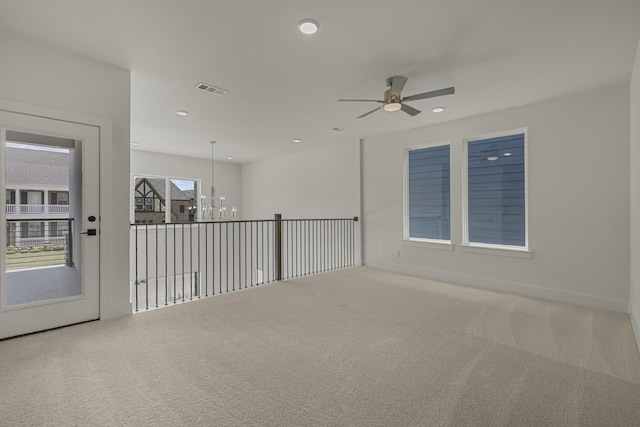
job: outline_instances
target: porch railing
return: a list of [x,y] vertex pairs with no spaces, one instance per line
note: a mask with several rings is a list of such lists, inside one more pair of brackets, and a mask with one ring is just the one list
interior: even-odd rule
[[131,298],[136,312],[248,288],[281,280],[353,266],[356,262],[356,218],[342,219],[282,219],[279,214],[272,220],[230,221],[198,222],[194,223],[131,224]]
[[44,205],[34,204],[22,204],[20,205],[19,206],[19,213],[28,214],[44,213],[45,211],[45,207]]
[[59,236],[57,237],[34,237],[20,238],[17,243],[18,247],[36,247],[48,245],[66,245],[66,236]]
[[47,218],[46,220],[38,219],[7,219],[5,248],[6,256],[6,270],[20,269],[60,265],[73,266],[73,218]]
[[69,209],[69,205],[47,205],[45,208],[45,205],[33,205],[29,204],[23,205],[10,204],[6,204],[6,208],[5,210],[7,214],[44,214],[45,212],[51,214],[68,214],[70,210]]
[[61,213],[69,213],[69,205],[48,205],[47,209],[49,214],[50,213],[54,214]]

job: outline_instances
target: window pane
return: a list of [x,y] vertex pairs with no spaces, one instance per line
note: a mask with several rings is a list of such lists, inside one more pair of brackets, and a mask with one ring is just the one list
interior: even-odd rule
[[134,184],[135,209],[133,221],[137,223],[165,223],[167,211],[171,212],[169,222],[177,223],[195,221],[195,213],[198,205],[193,206],[198,197],[197,184],[195,180],[151,177],[135,177]]
[[28,236],[29,238],[33,238],[44,237],[44,230],[43,224],[45,223],[37,222],[29,222],[28,225]]
[[525,172],[524,133],[508,136],[468,142],[468,234],[469,242],[515,246],[525,246]]
[[170,179],[171,195],[171,204],[172,222],[182,223],[195,221],[195,213],[198,206],[191,202],[196,200],[197,192],[197,184],[195,180],[175,179]]
[[157,209],[158,203],[162,207],[167,196],[166,192],[166,185],[167,181],[165,178],[145,177],[136,177],[134,182],[135,190],[135,207],[134,222],[139,223],[161,223],[165,222],[165,216],[161,209]]
[[449,145],[413,150],[409,152],[409,174],[408,181],[409,203],[409,237],[424,238],[446,240],[450,240],[450,150]]

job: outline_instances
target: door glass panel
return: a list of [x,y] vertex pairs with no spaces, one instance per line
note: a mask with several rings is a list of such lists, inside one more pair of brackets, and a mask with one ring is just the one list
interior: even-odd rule
[[[77,297],[83,294],[82,279],[74,261],[74,219],[71,215],[74,203],[81,203],[81,195],[72,191],[79,186],[70,185],[70,177],[73,176],[75,150],[67,147],[72,146],[74,141],[60,138],[18,133],[30,140],[37,139],[43,143],[29,143],[19,138],[10,139],[8,134],[5,149],[5,184],[7,188],[16,189],[22,203],[18,205],[6,204],[5,260],[6,270],[5,302],[7,307],[38,303],[63,298]],[[7,202],[14,200],[16,196],[7,192]],[[57,205],[73,205],[62,209]]]

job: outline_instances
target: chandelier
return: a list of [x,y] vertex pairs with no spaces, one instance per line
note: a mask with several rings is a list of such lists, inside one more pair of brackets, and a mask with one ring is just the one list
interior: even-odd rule
[[[217,141],[210,141],[211,145],[211,178],[210,197],[208,203],[206,195],[201,195],[201,199],[202,213],[200,217],[201,221],[209,221],[222,220],[226,218],[227,210],[226,201],[226,197],[222,196],[219,199],[219,205],[216,205],[215,192],[214,163],[214,147]],[[231,217],[235,218],[238,210],[232,206],[231,213]]]

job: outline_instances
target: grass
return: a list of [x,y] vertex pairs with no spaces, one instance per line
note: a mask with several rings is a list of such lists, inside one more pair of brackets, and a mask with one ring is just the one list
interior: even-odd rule
[[65,251],[43,251],[41,252],[17,253],[6,254],[6,268],[7,270],[11,269],[24,268],[48,266],[63,265],[65,264]]

